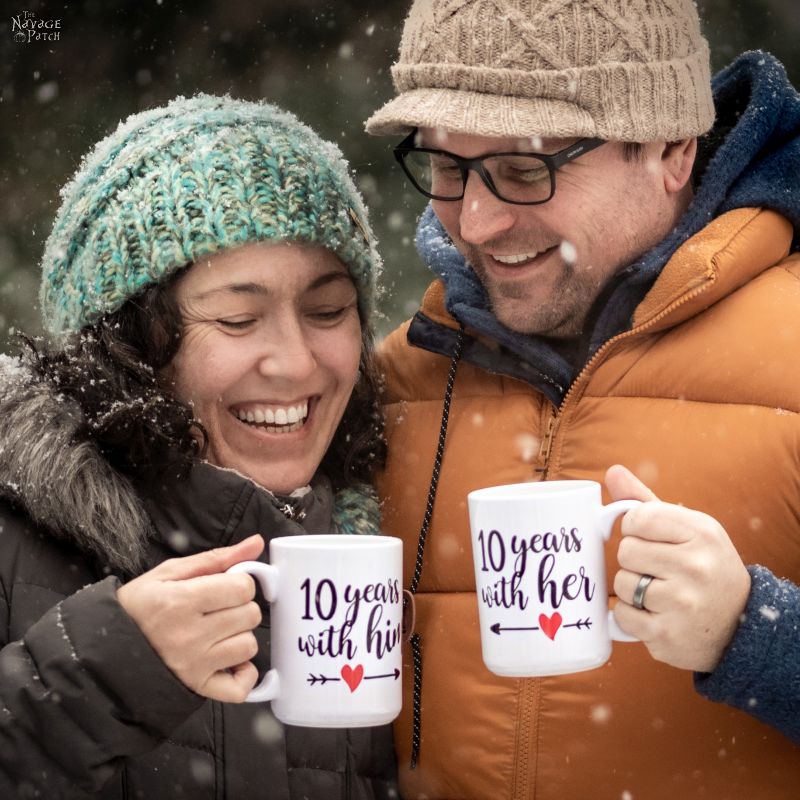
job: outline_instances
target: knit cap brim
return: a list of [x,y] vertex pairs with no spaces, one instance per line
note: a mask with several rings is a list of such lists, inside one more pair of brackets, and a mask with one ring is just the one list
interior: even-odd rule
[[[657,80],[663,70],[685,75],[685,82],[700,86],[710,85],[707,51],[655,69],[647,65],[631,64],[598,65],[592,68],[565,70],[561,75],[529,73],[525,78],[525,96],[502,93],[503,75],[495,75],[498,84],[481,91],[473,89],[474,77],[464,72],[456,82],[471,88],[429,85],[406,89],[374,113],[364,127],[372,135],[404,135],[416,128],[424,127],[471,135],[494,137],[598,137],[611,141],[645,142],[659,140],[675,140],[701,135],[709,130],[715,118],[710,90],[689,102],[676,88],[676,84]],[[394,78],[402,84],[436,83],[435,68],[421,70],[417,66],[413,75],[408,68]],[[608,92],[600,91],[610,83],[618,87],[619,103],[608,103]],[[508,75],[508,81],[518,83],[519,76]],[[537,93],[536,83],[541,83],[541,94]]]
[[[595,136],[597,126],[587,113],[573,104],[557,100],[538,100],[448,89],[425,88],[406,92],[388,103],[371,117],[366,124],[367,132],[374,135],[405,135],[415,128],[428,128],[470,135],[497,137],[514,136],[525,137],[540,135],[556,137],[567,136]],[[550,124],[555,117],[557,124]]]

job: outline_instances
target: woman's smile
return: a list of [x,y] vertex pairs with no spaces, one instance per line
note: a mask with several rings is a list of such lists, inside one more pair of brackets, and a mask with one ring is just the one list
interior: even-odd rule
[[279,404],[251,404],[236,407],[231,409],[232,414],[240,421],[251,427],[269,432],[282,434],[297,431],[304,427],[309,418],[309,409],[313,399],[308,398],[297,403]]

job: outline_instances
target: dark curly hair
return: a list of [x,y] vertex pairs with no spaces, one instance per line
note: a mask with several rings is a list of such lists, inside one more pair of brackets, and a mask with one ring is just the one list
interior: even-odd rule
[[[167,473],[185,475],[194,461],[204,456],[208,443],[206,431],[194,417],[189,406],[177,400],[158,378],[174,358],[182,343],[183,327],[179,306],[169,290],[177,275],[169,283],[152,286],[91,327],[72,335],[63,346],[55,348],[23,336],[24,350],[36,373],[81,407],[85,420],[76,435],[92,441],[115,468],[132,478],[146,480]],[[362,319],[362,348],[358,380],[321,467],[337,489],[371,480],[373,470],[385,462],[382,415],[379,403],[379,378],[374,359],[374,336]]]

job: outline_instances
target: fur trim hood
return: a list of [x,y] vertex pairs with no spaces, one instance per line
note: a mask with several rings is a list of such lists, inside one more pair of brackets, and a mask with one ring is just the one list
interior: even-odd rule
[[43,526],[59,538],[69,541],[106,562],[133,572],[142,562],[151,526],[130,481],[113,468],[90,441],[76,442],[76,435],[83,421],[81,409],[75,401],[58,395],[50,384],[35,377],[22,360],[0,355],[0,495],[22,509],[37,526]]
[[[131,574],[141,571],[149,541],[154,535],[153,521],[132,482],[113,468],[92,441],[80,441],[77,435],[83,423],[83,414],[77,402],[60,394],[52,384],[36,376],[22,359],[0,355],[0,496],[19,508],[37,525],[99,559],[103,563]],[[332,517],[336,529],[343,533],[374,534],[380,530],[380,514],[375,491],[366,485],[342,490],[335,496]],[[278,505],[273,495],[260,488],[265,495]],[[233,480],[251,482],[234,474]]]

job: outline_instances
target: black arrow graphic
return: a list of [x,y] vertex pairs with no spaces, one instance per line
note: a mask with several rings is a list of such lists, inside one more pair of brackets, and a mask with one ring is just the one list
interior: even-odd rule
[[[319,684],[323,685],[328,682],[341,681],[341,677],[333,677],[322,675],[309,674],[307,681],[311,685]],[[363,680],[379,679],[384,678],[394,678],[396,681],[400,676],[400,672],[399,668],[395,668],[395,670],[391,673],[376,675],[367,675],[363,676]]]
[[311,673],[307,679],[310,685],[314,685],[319,682],[323,686],[326,682],[333,681],[341,681],[341,677],[331,677],[323,675],[316,676]]
[[[521,627],[504,627],[499,623],[495,623],[490,626],[490,630],[499,636],[504,631],[533,631],[540,630],[539,626]],[[584,627],[588,629],[592,626],[592,622],[591,618],[586,618],[573,623],[566,623],[560,626],[565,628],[572,627],[580,629]]]
[[399,678],[400,674],[399,668],[395,668],[395,670],[391,673],[379,675],[364,676],[364,680],[376,679],[385,678],[392,678],[392,677],[396,680]]
[[540,630],[539,626],[525,627],[501,627],[500,623],[495,623],[490,626],[490,630],[496,634],[500,636],[501,631],[531,631]]
[[561,627],[567,628],[568,627],[574,627],[579,629],[582,627],[590,628],[592,624],[591,618],[587,618],[584,620],[579,620],[578,622],[565,624]]

